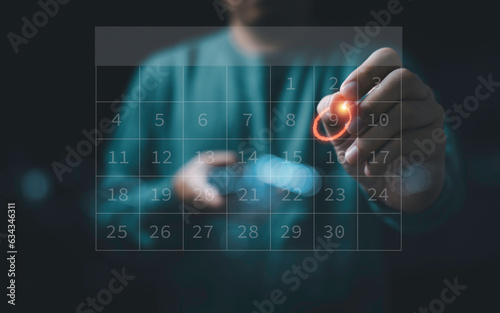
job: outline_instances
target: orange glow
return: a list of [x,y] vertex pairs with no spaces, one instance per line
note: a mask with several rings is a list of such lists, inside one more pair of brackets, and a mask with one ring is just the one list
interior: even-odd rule
[[336,139],[343,135],[346,132],[347,128],[351,122],[352,117],[350,111],[345,102],[344,102],[341,108],[349,113],[349,119],[348,121],[342,129],[337,133],[329,137],[323,135],[319,133],[318,128],[319,121],[323,115],[329,111],[330,111],[330,106],[329,106],[322,111],[315,119],[313,125],[313,133],[316,138],[322,141],[331,141]]

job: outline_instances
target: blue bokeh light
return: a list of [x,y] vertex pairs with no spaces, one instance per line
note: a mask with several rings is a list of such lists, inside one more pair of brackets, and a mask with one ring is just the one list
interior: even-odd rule
[[22,177],[21,182],[21,189],[22,193],[26,200],[33,201],[40,201],[44,200],[48,197],[50,192],[52,188],[52,183],[48,176],[48,174],[41,170],[36,168],[27,171]]

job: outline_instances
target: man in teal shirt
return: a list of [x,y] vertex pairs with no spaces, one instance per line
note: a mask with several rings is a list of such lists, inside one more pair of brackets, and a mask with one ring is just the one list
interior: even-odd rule
[[[121,121],[113,137],[102,150],[105,156],[115,158],[104,167],[105,176],[98,186],[103,194],[113,188],[113,196],[131,201],[131,205],[118,207],[108,200],[97,210],[103,213],[129,212],[140,200],[141,226],[148,233],[139,235],[139,248],[145,250],[222,250],[226,252],[200,252],[185,255],[177,269],[184,312],[387,312],[388,287],[381,250],[401,250],[400,232],[419,232],[438,226],[460,205],[460,199],[450,193],[463,188],[458,172],[458,157],[450,133],[446,144],[442,139],[443,115],[431,91],[414,73],[401,68],[398,53],[388,48],[377,50],[357,67],[348,64],[336,46],[294,36],[294,41],[252,28],[262,16],[249,9],[247,3],[232,13],[232,28],[154,55],[141,66],[131,84],[131,93],[138,85],[140,103],[126,103]],[[312,127],[315,117],[321,112],[324,127],[319,132],[331,137],[342,131],[349,118],[340,109],[344,103],[352,116],[344,135],[324,143],[316,139]],[[104,215],[97,221],[100,225],[119,224],[133,224],[135,215]],[[157,238],[167,239],[162,247],[157,246]],[[117,242],[117,248],[137,247]],[[138,181],[124,176],[142,176]],[[126,165],[140,163],[139,169]],[[291,250],[270,253],[264,250]],[[350,252],[364,249],[371,252]]]

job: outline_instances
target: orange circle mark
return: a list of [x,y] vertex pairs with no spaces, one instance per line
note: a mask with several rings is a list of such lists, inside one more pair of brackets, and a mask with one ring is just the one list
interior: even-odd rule
[[315,118],[313,125],[313,133],[316,138],[322,141],[331,141],[336,139],[343,135],[346,132],[347,128],[351,122],[352,117],[351,114],[350,110],[346,105],[346,109],[349,114],[349,119],[348,121],[342,129],[337,133],[332,136],[328,137],[323,135],[319,133],[318,128],[319,121],[324,114],[330,110],[330,106],[329,106],[322,111],[321,111],[319,115]]

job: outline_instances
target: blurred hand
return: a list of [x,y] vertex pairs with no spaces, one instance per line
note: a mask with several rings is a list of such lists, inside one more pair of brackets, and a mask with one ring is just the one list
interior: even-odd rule
[[[342,85],[339,92],[322,99],[317,108],[319,114],[330,106],[330,110],[321,118],[329,136],[339,133],[347,121],[344,114],[344,119],[340,122],[342,106],[344,102],[351,112],[352,120],[346,132],[339,138],[332,141],[337,154],[344,160],[343,165],[346,171],[353,176],[360,175],[357,180],[369,195],[374,196],[391,208],[408,212],[418,212],[430,206],[440,194],[445,177],[445,141],[443,129],[443,108],[436,102],[432,90],[421,81],[419,77],[407,69],[396,66],[387,66],[387,64],[402,64],[398,54],[390,48],[384,48],[376,51],[359,67],[349,75]],[[381,175],[400,175],[399,169],[401,162],[413,165],[417,163],[425,175],[414,175],[413,179],[418,180],[417,185],[426,187],[408,191],[406,177],[403,183],[402,208],[400,202],[400,185],[389,184],[390,180]],[[427,142],[429,149],[417,155],[425,158],[416,158],[416,150],[422,151],[421,142]],[[434,146],[428,142],[441,133],[442,140],[434,141]],[[402,138],[402,140],[387,140],[392,138]],[[340,121],[334,125],[331,121]]]
[[177,172],[176,178],[174,184],[174,189],[178,197],[184,200],[185,203],[199,209],[206,208],[216,210],[223,208],[226,200],[224,196],[219,193],[215,187],[209,184],[208,179],[208,175],[212,167],[223,166],[236,162],[236,156],[232,153],[224,151],[212,151],[200,154],[200,157],[196,156],[186,163],[183,168]]

